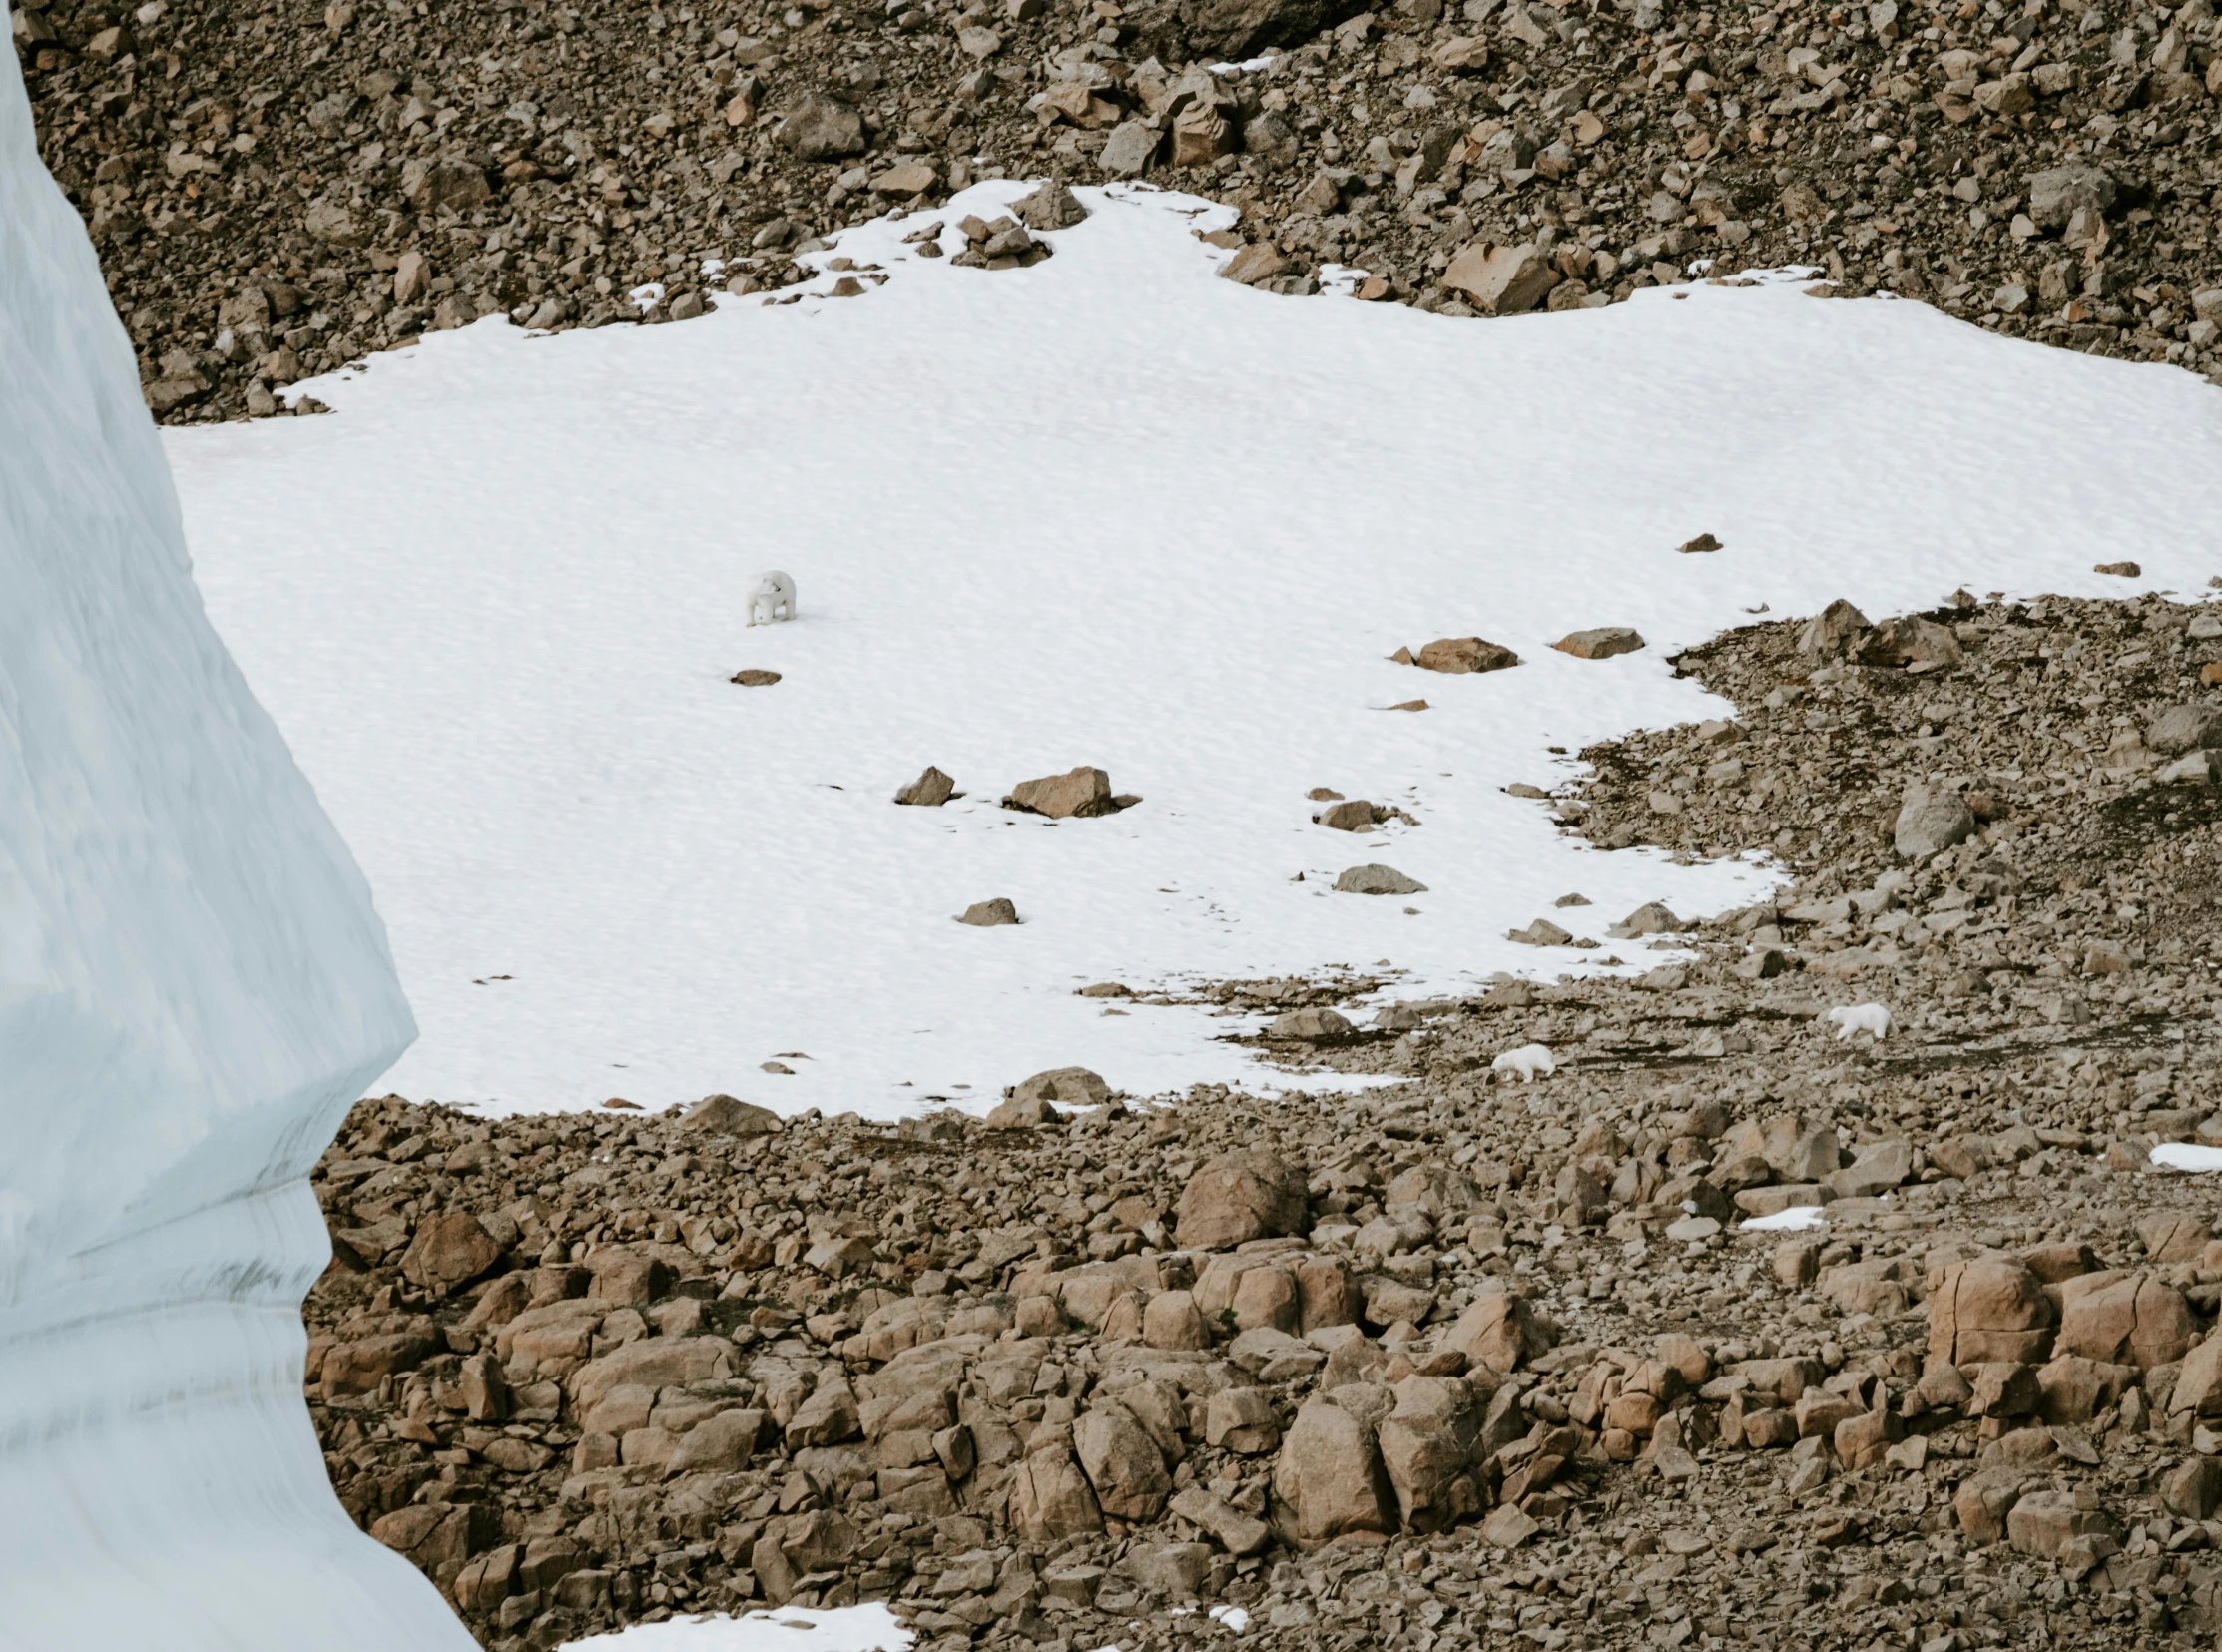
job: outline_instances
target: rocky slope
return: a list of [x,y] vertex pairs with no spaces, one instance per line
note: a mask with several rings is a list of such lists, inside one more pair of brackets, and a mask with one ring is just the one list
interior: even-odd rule
[[757,290],[795,278],[787,256],[829,230],[895,207],[923,207],[979,176],[1145,177],[1242,206],[1240,280],[1299,294],[1336,261],[1373,273],[1362,294],[1460,315],[1609,302],[1639,285],[1683,279],[1693,262],[1816,265],[1858,293],[1887,288],[2010,334],[2217,372],[2222,286],[2216,230],[2222,64],[2210,0],[2155,11],[2113,0],[1771,7],[1406,0],[1369,12],[1326,0],[1016,0],[682,4],[599,10],[528,0],[335,0],[322,8],[20,0],[11,15],[50,164],[88,220],[160,417],[189,421],[274,411],[273,388],[490,312],[551,329],[635,319],[699,315],[707,286]]
[[[1672,950],[1636,976],[1498,981],[1479,997],[1338,1011],[1379,981],[1227,983],[1216,1000],[1273,1016],[1254,1037],[1262,1058],[1406,1079],[1334,1099],[1118,1098],[1081,1070],[1036,1075],[988,1119],[775,1118],[725,1097],[692,1110],[484,1121],[394,1098],[362,1104],[316,1174],[339,1258],[309,1300],[308,1398],[340,1498],[366,1527],[428,1571],[490,1647],[545,1647],[598,1627],[704,1609],[888,1599],[930,1646],[1161,1647],[1241,1633],[1264,1646],[1775,1646],[2188,1645],[2221,1631],[2222,1251],[2210,1189],[2151,1162],[2158,1143],[2219,1140],[2213,876],[2222,613],[2161,601],[1996,604],[1967,599],[1874,626],[1852,610],[1732,633],[1679,662],[1736,701],[1738,716],[1592,750],[1580,781],[1526,791],[1601,844],[1781,852],[1799,880],[1778,902],[1694,926],[1651,904],[1617,925],[1616,951]],[[1816,1207],[1823,1226],[1769,1233],[1740,1222]]]

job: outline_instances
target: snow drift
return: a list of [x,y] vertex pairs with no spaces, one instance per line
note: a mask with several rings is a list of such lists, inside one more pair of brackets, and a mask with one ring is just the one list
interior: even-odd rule
[[202,612],[170,480],[85,230],[41,167],[15,53],[0,53],[0,1649],[160,1645],[167,1649],[467,1648],[471,1643],[422,1576],[353,1528],[331,1493],[299,1393],[305,1343],[297,1306],[329,1255],[305,1174],[360,1088],[406,1046],[414,1031],[364,881]]

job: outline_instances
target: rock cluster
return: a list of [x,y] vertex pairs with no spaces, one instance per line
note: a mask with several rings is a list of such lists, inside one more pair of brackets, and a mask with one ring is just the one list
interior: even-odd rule
[[[545,1648],[594,1629],[702,1609],[887,1599],[932,1648],[1172,1645],[1237,1621],[1266,1646],[1774,1645],[2189,1644],[2222,1631],[2222,1245],[2212,1193],[2152,1162],[2159,1143],[2218,1143],[2214,789],[2161,775],[2222,729],[2201,688],[2210,615],[2143,599],[1940,609],[1958,662],[1880,663],[1928,632],[1851,613],[1737,632],[1678,662],[1737,703],[1735,722],[1648,733],[1587,753],[1588,777],[1551,803],[1578,828],[1710,852],[1780,845],[1800,880],[1774,904],[1694,923],[1650,902],[1611,926],[1586,962],[1660,949],[1639,973],[1495,982],[1474,997],[1380,1002],[1382,977],[1223,982],[1202,999],[1257,1018],[1262,1058],[1405,1081],[1343,1095],[1117,1097],[1097,1074],[1063,1067],[1011,1086],[987,1118],[780,1118],[730,1095],[679,1111],[485,1120],[393,1098],[362,1104],[315,1173],[337,1260],[308,1300],[308,1402],[343,1504],[438,1583],[490,1648]],[[1898,831],[1912,791],[1964,800],[1972,830],[1901,849]]]
[[[1360,293],[1461,316],[1595,305],[1686,275],[1692,264],[1822,266],[1852,293],[1887,288],[2014,335],[2215,372],[2222,285],[2215,245],[2217,28],[2206,0],[2156,12],[2113,0],[2008,8],[1791,3],[1747,11],[1533,0],[1405,0],[1364,11],[1352,0],[1163,1],[1110,13],[1074,0],[1006,0],[947,7],[855,1],[614,10],[462,0],[427,13],[348,0],[285,16],[173,0],[122,12],[75,0],[26,0],[10,14],[50,165],[89,223],[159,416],[183,421],[270,412],[290,380],[488,313],[551,328],[699,316],[713,287],[758,291],[796,278],[791,255],[837,226],[893,208],[924,209],[979,177],[1147,178],[1219,197],[1242,210],[1237,277],[1280,292],[1315,291],[1317,267],[1339,261],[1372,273]],[[949,252],[987,264],[1042,256],[1023,221]]]

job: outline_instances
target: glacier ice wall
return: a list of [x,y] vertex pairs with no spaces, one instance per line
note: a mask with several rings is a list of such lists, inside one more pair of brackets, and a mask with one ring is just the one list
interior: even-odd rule
[[0,1649],[163,1647],[165,1652],[469,1648],[472,1642],[419,1573],[355,1529],[333,1497],[301,1398],[301,1298],[329,1256],[306,1174],[353,1099],[415,1035],[366,886],[287,751],[209,625],[193,581],[169,474],[85,230],[40,164],[16,53],[0,49]]

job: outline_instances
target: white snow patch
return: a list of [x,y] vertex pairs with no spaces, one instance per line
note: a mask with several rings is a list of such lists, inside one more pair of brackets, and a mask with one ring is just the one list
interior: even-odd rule
[[720,1614],[633,1625],[622,1630],[571,1642],[559,1650],[621,1648],[626,1652],[907,1652],[916,1637],[882,1602],[848,1607],[824,1609],[789,1608],[734,1616]]
[[1751,1218],[1739,1224],[1740,1231],[1757,1232],[1789,1232],[1802,1231],[1828,1225],[1822,1208],[1817,1206],[1793,1206],[1769,1216]]
[[2165,1143],[2154,1147],[2149,1156],[2153,1163],[2183,1172],[2200,1173],[2222,1170],[2222,1147],[2183,1143]]
[[1209,1616],[1230,1630],[1238,1634],[1246,1632],[1251,1620],[1249,1612],[1241,1606],[1221,1604],[1209,1609]]
[[[1229,255],[1191,234],[1233,223],[1231,208],[1128,186],[1075,192],[1094,210],[1036,267],[993,274],[915,257],[912,218],[861,225],[829,249],[887,279],[837,300],[830,271],[776,301],[730,297],[695,322],[533,337],[494,317],[309,386],[338,416],[167,430],[210,608],[372,877],[424,1035],[382,1084],[412,1096],[509,1108],[682,1101],[721,1089],[782,1110],[983,1105],[1031,1070],[1080,1062],[1136,1094],[1207,1081],[1301,1083],[1253,1063],[1206,1011],[1074,998],[1081,983],[1388,969],[1398,995],[1473,991],[1500,969],[1551,976],[1614,955],[1648,968],[1662,953],[1533,949],[1504,940],[1576,884],[1614,914],[1654,899],[1698,916],[1764,897],[1771,866],[1589,851],[1502,786],[1569,781],[1588,742],[1724,712],[1668,659],[1755,611],[1807,615],[1842,595],[1876,615],[1929,606],[1953,587],[2094,594],[2201,585],[2222,496],[2222,397],[2189,374],[2001,340],[1922,305],[1814,300],[1793,282],[1650,289],[1621,306],[1474,323],[1384,305],[1274,297],[1213,278]],[[1093,763],[1145,803],[1110,819],[1051,823],[995,807],[1014,781]],[[1518,670],[1449,678],[1389,663],[1395,648],[1475,633],[1518,650]],[[1325,785],[1416,816],[1359,839],[1313,825],[1306,791]],[[745,630],[750,578],[774,560],[814,594],[798,624]],[[1379,859],[1430,887],[1413,898],[1332,893],[1343,867]],[[1549,648],[1571,629],[1634,625],[1648,648],[1594,663]],[[895,809],[888,797],[934,763],[968,795],[940,810]],[[976,185],[933,216],[997,215],[1031,183]],[[968,929],[953,915],[992,895],[1014,899],[1021,926]],[[2148,570],[2128,587],[2090,569],[2121,556]],[[768,689],[727,682],[744,665],[783,672]],[[1674,554],[1703,530],[1721,553]]]

